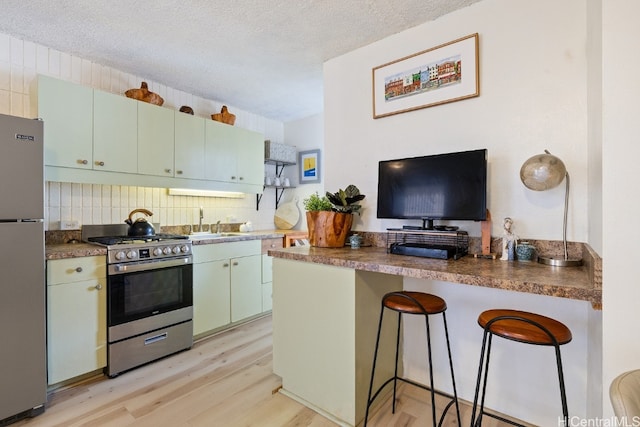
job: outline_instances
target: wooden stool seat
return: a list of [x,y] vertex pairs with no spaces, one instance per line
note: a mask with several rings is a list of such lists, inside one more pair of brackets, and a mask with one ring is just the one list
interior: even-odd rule
[[385,307],[395,311],[410,314],[438,314],[444,312],[447,308],[446,303],[443,299],[435,295],[419,292],[403,291],[387,294],[382,301]]
[[492,334],[508,339],[529,344],[542,345],[554,345],[553,339],[541,329],[530,322],[534,322],[548,330],[560,346],[572,341],[572,334],[568,327],[556,320],[542,315],[517,310],[501,309],[485,310],[478,318],[479,325],[484,329],[488,323],[495,319],[504,317],[504,319],[494,320],[489,329]]

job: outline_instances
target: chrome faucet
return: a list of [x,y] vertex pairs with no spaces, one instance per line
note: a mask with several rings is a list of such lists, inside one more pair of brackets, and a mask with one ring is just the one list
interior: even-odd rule
[[198,229],[201,233],[203,230],[202,231],[203,214],[203,208],[202,205],[199,209],[199,229]]
[[218,233],[218,234],[222,231],[220,230],[221,228],[221,224],[220,226],[221,221],[219,219],[216,223],[216,233]]

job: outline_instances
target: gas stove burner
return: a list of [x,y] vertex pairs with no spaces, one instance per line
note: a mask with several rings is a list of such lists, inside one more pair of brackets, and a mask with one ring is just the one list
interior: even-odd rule
[[172,234],[161,234],[163,233],[150,236],[98,236],[90,237],[86,240],[90,242],[108,246],[124,244],[134,244],[172,240],[187,240],[189,236]]

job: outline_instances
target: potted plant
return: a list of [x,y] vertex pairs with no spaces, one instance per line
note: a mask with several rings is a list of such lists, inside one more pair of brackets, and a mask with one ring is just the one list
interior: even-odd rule
[[340,189],[335,193],[326,192],[326,196],[321,196],[317,193],[312,194],[309,198],[303,200],[304,208],[305,206],[310,245],[318,247],[343,247],[348,233],[351,229],[353,221],[353,213],[359,213],[361,207],[358,203],[366,197],[364,196],[355,185],[350,185],[344,190]]

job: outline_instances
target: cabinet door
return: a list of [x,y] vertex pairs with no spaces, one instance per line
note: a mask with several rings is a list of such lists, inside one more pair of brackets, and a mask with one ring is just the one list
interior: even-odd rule
[[237,182],[237,152],[235,134],[236,129],[232,126],[213,121],[206,121],[205,130],[205,175],[206,179],[227,182]]
[[137,141],[137,101],[122,96],[104,92],[94,91],[93,151],[93,169],[129,173],[136,173],[138,164]]
[[231,321],[235,322],[253,316],[262,312],[261,254],[231,259]]
[[194,264],[193,269],[194,313],[193,322],[194,336],[195,336],[231,323],[230,306],[230,267],[229,260],[214,261]]
[[195,179],[204,179],[205,175],[204,173],[205,163],[204,155],[205,151],[205,121],[201,118],[192,116],[184,113],[176,112],[175,115],[175,176],[180,178]]
[[102,278],[76,282],[48,285],[47,306],[48,368],[48,383],[53,384],[103,368],[106,364],[106,279]]
[[174,175],[173,171],[174,163],[174,111],[169,109],[138,101],[138,173],[143,174],[170,177]]
[[45,165],[66,167],[92,169],[92,148],[93,98],[93,89],[45,76],[38,76],[37,99],[38,110],[37,115],[44,120]]
[[264,178],[264,142],[261,134],[247,130],[238,128],[235,137],[236,141],[235,145],[237,150],[237,170],[238,182],[248,184],[262,185]]

